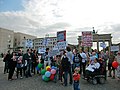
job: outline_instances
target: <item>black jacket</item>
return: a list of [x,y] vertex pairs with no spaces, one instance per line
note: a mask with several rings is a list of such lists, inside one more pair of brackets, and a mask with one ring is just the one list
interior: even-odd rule
[[63,56],[61,63],[63,72],[71,70],[70,69],[70,62],[68,61],[69,59],[68,58]]

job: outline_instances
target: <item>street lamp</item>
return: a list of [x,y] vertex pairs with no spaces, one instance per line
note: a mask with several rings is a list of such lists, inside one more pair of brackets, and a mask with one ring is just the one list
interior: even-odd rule
[[8,49],[10,49],[11,40],[11,36],[9,35],[8,34],[7,46]]

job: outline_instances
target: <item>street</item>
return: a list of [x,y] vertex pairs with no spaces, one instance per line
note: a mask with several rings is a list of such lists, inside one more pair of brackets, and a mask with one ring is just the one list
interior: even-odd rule
[[[2,60],[0,60],[0,90],[73,90],[73,89],[72,85],[69,85],[66,87],[60,84],[59,81],[57,83],[51,82],[53,81],[47,82],[42,81],[41,76],[37,75],[33,75],[32,77],[20,79],[9,81],[7,79],[7,75],[9,74],[3,74],[3,68],[4,62],[3,64]],[[120,90],[120,82],[119,82],[115,79],[108,78],[105,84],[100,84],[94,85],[90,83],[88,83],[85,79],[84,81],[81,77],[80,84],[80,86],[81,90]]]

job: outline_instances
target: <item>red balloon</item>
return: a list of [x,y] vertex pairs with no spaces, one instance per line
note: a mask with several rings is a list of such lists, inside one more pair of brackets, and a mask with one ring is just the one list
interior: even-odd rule
[[118,62],[116,61],[115,60],[112,64],[113,67],[116,68],[118,67]]
[[47,71],[51,71],[51,68],[47,68]]
[[51,74],[50,79],[50,80],[54,80],[54,74]]

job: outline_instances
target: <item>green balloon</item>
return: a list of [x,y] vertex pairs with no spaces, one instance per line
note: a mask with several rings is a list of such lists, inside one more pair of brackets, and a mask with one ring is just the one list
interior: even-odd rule
[[44,78],[44,82],[45,80],[46,82],[50,80],[51,79],[45,76]]
[[41,72],[42,75],[44,75],[46,71],[45,69],[42,69]]
[[43,64],[39,63],[41,64],[38,64],[38,68],[42,68]]

